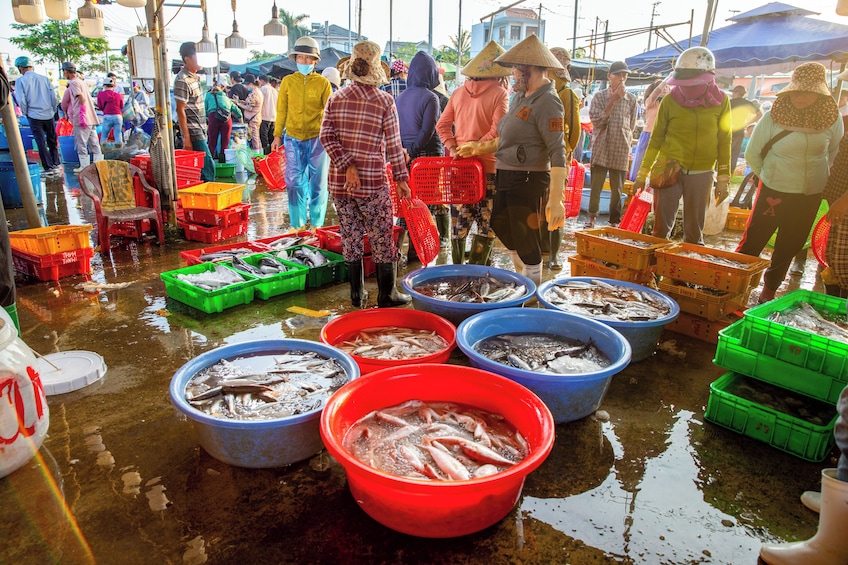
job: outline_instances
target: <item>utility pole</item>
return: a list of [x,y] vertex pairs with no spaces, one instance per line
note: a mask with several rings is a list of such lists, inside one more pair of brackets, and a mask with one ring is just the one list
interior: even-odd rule
[[538,18],[538,27],[537,25],[539,39],[540,38],[544,43],[544,33],[542,27],[542,9],[543,7],[541,3],[540,3],[538,11],[537,20]]
[[457,39],[457,52],[456,67],[454,75],[454,80],[457,81],[459,80],[460,72],[460,68],[462,53],[462,27],[461,23],[462,5],[462,0],[459,0],[458,4],[459,4],[458,30]]
[[651,50],[651,41],[653,33],[655,16],[660,15],[656,11],[657,6],[662,3],[659,1],[655,1],[653,4],[648,41],[647,50]]
[[609,38],[608,25],[609,21],[605,19],[604,26],[604,41],[602,55],[602,59],[606,59],[606,51],[607,45]]
[[701,38],[700,45],[706,47],[708,43],[710,31],[711,31],[715,16],[718,0],[708,0],[707,12],[705,17],[704,26]]
[[572,58],[576,58],[577,29],[578,13],[578,0],[575,0],[574,11],[573,36],[572,54],[571,52]]
[[428,52],[432,57],[433,49],[433,44],[432,46],[433,38],[433,0],[429,0],[429,16],[428,39]]

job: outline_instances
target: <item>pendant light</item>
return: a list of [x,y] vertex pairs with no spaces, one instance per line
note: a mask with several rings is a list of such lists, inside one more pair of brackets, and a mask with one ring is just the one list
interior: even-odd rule
[[47,17],[56,20],[64,21],[70,19],[70,7],[69,0],[44,0],[44,8]]
[[200,66],[204,68],[212,68],[216,67],[218,60],[217,48],[214,42],[210,40],[207,20],[206,5],[206,0],[201,0],[201,7],[203,14],[204,21],[202,31],[202,39],[196,43],[197,57],[197,61]]
[[268,23],[264,25],[264,35],[265,49],[272,53],[285,53],[288,49],[288,32],[286,28],[279,19],[278,14],[278,10],[275,0],[272,8],[271,19]]
[[92,4],[91,0],[85,0],[85,4],[77,10],[80,34],[84,37],[96,39],[105,37],[105,25],[102,11]]
[[238,50],[247,50],[248,45],[246,39],[242,36],[240,34],[238,30],[238,25],[236,19],[236,0],[231,0],[231,4],[233,12],[233,22],[232,27],[233,31],[231,35],[225,38],[224,45],[225,49]]
[[146,0],[117,0],[117,4],[125,7],[136,8],[146,7]]
[[23,24],[37,24],[42,23],[45,19],[44,7],[41,0],[12,0],[13,16],[16,21]]

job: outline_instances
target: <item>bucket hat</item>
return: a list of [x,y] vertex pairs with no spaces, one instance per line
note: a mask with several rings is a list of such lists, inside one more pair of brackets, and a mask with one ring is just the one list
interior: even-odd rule
[[306,55],[314,58],[316,62],[320,61],[320,51],[319,46],[316,40],[309,36],[302,36],[296,41],[292,50],[288,56],[291,59],[295,59],[297,55]]
[[490,78],[503,77],[511,75],[511,70],[494,62],[497,57],[505,53],[505,49],[492,39],[486,46],[461,69],[461,74],[471,78]]
[[780,96],[792,92],[808,92],[830,97],[830,92],[826,80],[826,67],[820,63],[812,62],[800,64],[794,70],[789,85],[782,89],[777,95]]
[[848,81],[848,68],[840,73],[836,76],[836,79],[840,80],[844,81],[842,82]]
[[538,37],[534,34],[532,34],[495,59],[495,62],[505,66],[533,66],[554,69],[563,69],[562,65]]
[[390,67],[391,74],[396,75],[404,73],[408,73],[408,65],[402,59],[398,59],[393,61]]
[[[336,65],[340,72],[342,77],[362,84],[378,86],[389,82],[388,77],[390,73],[390,68],[380,57],[382,50],[379,45],[371,41],[362,41],[354,45],[351,55],[340,59]],[[360,59],[362,64],[356,64]]]

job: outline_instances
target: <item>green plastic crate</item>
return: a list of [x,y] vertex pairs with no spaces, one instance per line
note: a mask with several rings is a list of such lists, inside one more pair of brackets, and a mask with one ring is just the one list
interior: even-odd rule
[[215,176],[216,180],[222,180],[226,178],[231,178],[235,176],[235,169],[236,165],[233,163],[215,163]]
[[747,348],[742,345],[742,337],[744,320],[740,320],[718,332],[718,341],[714,363],[721,367],[810,397],[827,403],[835,405],[843,388],[848,384],[848,380],[843,375],[831,376],[799,366],[791,364]]
[[215,263],[202,263],[200,264],[161,273],[160,277],[164,284],[167,296],[206,313],[218,313],[228,308],[243,304],[249,304],[254,298],[254,289],[258,280],[256,277],[238,272],[247,279],[244,283],[238,283],[213,291],[206,291],[177,278],[177,274],[196,274],[215,270]]
[[834,297],[802,289],[788,293],[779,298],[745,311],[742,326],[741,345],[748,349],[809,370],[843,381],[848,381],[848,344],[776,322],[771,321],[767,318],[774,312],[787,310],[793,307],[799,302],[806,301],[821,313],[846,314],[846,299]]
[[780,450],[808,461],[822,462],[831,450],[834,442],[833,429],[838,416],[834,407],[832,419],[826,425],[818,425],[777,411],[727,392],[740,379],[748,379],[744,376],[729,371],[710,385],[710,395],[705,415],[706,420],[772,446]]
[[[292,292],[304,290],[309,268],[300,264],[279,259],[273,255],[260,253],[243,257],[244,262],[256,267],[263,257],[268,257],[285,265],[289,270],[285,272],[262,277],[248,273],[258,279],[254,288],[255,296],[263,300],[267,300],[273,297]],[[242,273],[232,262],[226,262],[227,265]]]
[[342,255],[323,249],[307,245],[295,245],[290,247],[286,250],[289,257],[296,250],[303,247],[308,248],[321,253],[328,259],[328,263],[314,268],[309,268],[306,281],[306,288],[316,288],[334,282],[346,282],[349,278],[349,269]]

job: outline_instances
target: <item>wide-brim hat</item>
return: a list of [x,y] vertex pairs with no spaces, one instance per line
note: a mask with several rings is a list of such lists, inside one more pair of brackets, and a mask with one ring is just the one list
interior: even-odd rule
[[[379,45],[371,41],[362,41],[354,45],[351,55],[340,59],[336,65],[340,72],[343,78],[351,80],[362,84],[378,86],[389,82],[390,68],[387,63],[380,59],[382,50]],[[368,64],[368,72],[361,76],[357,75],[353,70],[353,64],[358,58]]]
[[571,76],[568,67],[571,62],[571,58],[567,50],[561,47],[554,47],[550,49],[550,51],[562,65],[564,69],[555,71],[556,76],[565,81],[571,81]]
[[564,68],[562,65],[540,39],[534,33],[523,40],[495,59],[495,62],[503,66],[533,66],[560,70]]
[[511,70],[494,62],[496,58],[505,53],[505,49],[492,39],[484,48],[461,69],[461,74],[471,78],[490,78],[503,77],[511,75]]
[[778,94],[778,96],[793,92],[807,92],[830,97],[830,92],[826,80],[826,67],[820,63],[814,62],[808,62],[800,65],[794,69],[789,85],[782,89]]

